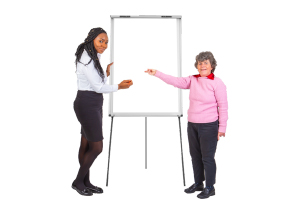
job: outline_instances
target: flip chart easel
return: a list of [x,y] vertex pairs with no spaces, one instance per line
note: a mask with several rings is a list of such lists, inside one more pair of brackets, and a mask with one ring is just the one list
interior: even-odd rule
[[[136,16],[127,16],[111,15],[110,57],[110,61],[114,62],[114,66],[126,66],[128,67],[119,67],[115,74],[114,67],[111,68],[110,84],[120,83],[116,80],[119,72],[120,77],[127,75],[129,65],[135,71],[145,70],[148,68],[154,68],[152,65],[159,66],[159,69],[165,67],[165,71],[174,76],[181,77],[181,16],[142,15]],[[136,95],[146,91],[152,91],[148,84],[145,84],[145,77],[137,76],[133,81],[134,83],[139,82],[136,85],[136,90],[129,89],[126,93],[126,95],[135,97],[136,102],[127,101],[125,107],[117,103],[122,98],[122,102],[126,101],[125,93],[118,92],[109,94],[110,98],[109,105],[109,115],[111,118],[111,124],[108,161],[106,186],[108,186],[110,157],[112,136],[113,122],[113,117],[145,117],[145,169],[147,169],[147,117],[178,117],[180,138],[181,154],[183,181],[185,187],[185,180],[183,154],[182,145],[181,126],[180,117],[182,117],[182,93],[180,89],[174,88],[168,88],[168,96],[163,89],[168,84],[162,84],[152,92],[148,92],[141,95]],[[159,103],[165,106],[159,110],[155,110],[157,106],[149,108],[138,107],[138,102],[147,100],[153,102],[153,106]],[[161,65],[154,63],[148,67],[143,65],[141,70],[139,63],[146,63],[154,60],[159,63],[166,61],[168,62]],[[126,52],[128,45],[134,45],[136,52]],[[132,62],[134,55],[139,55],[137,57],[142,59],[136,65]],[[163,98],[158,101],[153,94],[159,94],[161,91]],[[169,103],[171,99],[178,104],[176,107]],[[145,36],[148,32],[152,34],[158,33],[160,34],[155,36],[151,35]],[[117,37],[116,32],[122,33]],[[129,21],[133,22],[133,25],[127,23]],[[133,31],[134,26],[139,29]],[[175,48],[172,48],[172,44],[176,44]],[[158,48],[150,50],[153,46]],[[160,45],[156,46],[155,41]],[[137,88],[142,85],[144,88]]]

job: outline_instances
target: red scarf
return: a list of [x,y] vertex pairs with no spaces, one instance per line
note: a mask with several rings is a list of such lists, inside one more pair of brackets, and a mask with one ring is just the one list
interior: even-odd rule
[[[207,78],[213,80],[214,80],[214,74],[212,73],[208,75]],[[192,75],[197,78],[202,76],[199,74],[195,75]]]

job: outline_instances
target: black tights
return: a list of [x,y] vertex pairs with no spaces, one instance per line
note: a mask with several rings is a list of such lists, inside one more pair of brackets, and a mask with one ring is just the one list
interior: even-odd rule
[[103,147],[103,143],[102,141],[94,142],[87,141],[85,137],[83,135],[81,138],[81,144],[79,149],[79,153],[78,157],[79,157],[80,168],[78,172],[77,176],[73,183],[75,185],[82,191],[85,187],[89,187],[93,188],[94,186],[90,183],[89,176],[89,170],[94,161],[97,157],[102,151]]

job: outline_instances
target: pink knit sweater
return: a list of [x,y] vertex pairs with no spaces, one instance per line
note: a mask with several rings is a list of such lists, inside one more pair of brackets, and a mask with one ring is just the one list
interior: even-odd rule
[[223,83],[221,79],[215,76],[213,80],[209,79],[206,77],[198,77],[193,76],[185,77],[174,77],[163,73],[157,70],[155,76],[167,83],[181,89],[190,89],[189,100],[190,98],[190,106],[188,112],[188,121],[194,123],[206,123],[213,122],[219,119],[219,132],[225,133],[227,124],[228,116],[228,106],[226,88],[225,84]]

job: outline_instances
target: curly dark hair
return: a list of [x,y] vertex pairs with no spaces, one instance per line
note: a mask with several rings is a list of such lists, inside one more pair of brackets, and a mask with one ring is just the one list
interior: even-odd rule
[[79,45],[77,49],[75,54],[76,58],[75,63],[77,68],[77,62],[78,62],[82,63],[80,61],[83,51],[86,50],[87,53],[91,59],[90,60],[87,64],[83,63],[81,64],[87,65],[92,61],[94,62],[94,65],[98,73],[102,79],[103,82],[104,80],[104,73],[103,68],[102,68],[97,56],[97,52],[94,46],[93,40],[100,34],[102,33],[106,33],[107,32],[103,29],[99,27],[98,28],[94,28],[90,30],[87,37],[84,41],[84,42]]
[[197,66],[199,61],[202,62],[206,60],[209,60],[212,68],[212,74],[215,70],[217,65],[217,61],[215,59],[213,55],[210,51],[207,51],[199,53],[196,57],[196,61],[194,65],[197,70]]

